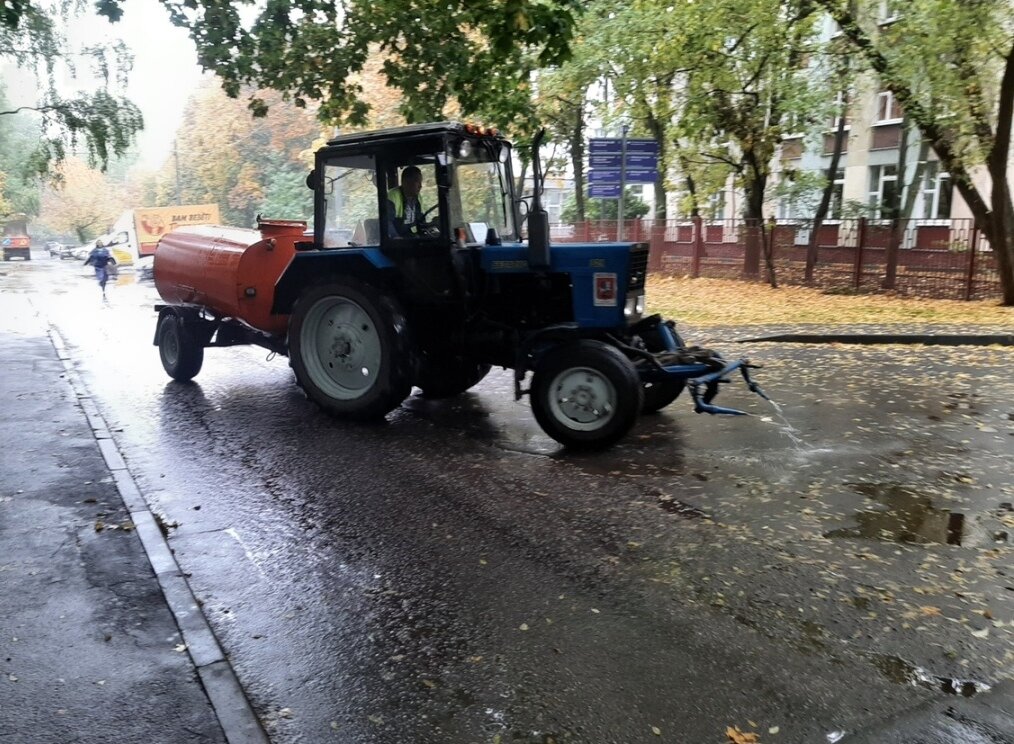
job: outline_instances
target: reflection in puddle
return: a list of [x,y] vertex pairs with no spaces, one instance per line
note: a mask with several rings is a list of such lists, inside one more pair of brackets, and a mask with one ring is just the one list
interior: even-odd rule
[[930,498],[906,486],[895,484],[853,483],[848,485],[856,491],[885,505],[885,510],[863,510],[857,513],[857,526],[838,529],[825,533],[825,537],[866,538],[908,543],[925,544],[931,543],[961,545],[965,525],[963,514],[935,508]]
[[912,685],[965,697],[970,697],[990,689],[990,685],[980,682],[938,676],[912,664],[897,656],[881,654],[871,654],[872,663],[882,675],[892,682],[899,684]]

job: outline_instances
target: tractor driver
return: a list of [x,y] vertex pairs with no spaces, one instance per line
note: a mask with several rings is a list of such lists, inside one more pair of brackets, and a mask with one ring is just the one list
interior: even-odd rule
[[425,214],[419,199],[423,180],[421,170],[415,166],[408,166],[402,170],[400,186],[390,189],[388,193],[388,236],[394,238],[408,238],[421,236],[426,225]]

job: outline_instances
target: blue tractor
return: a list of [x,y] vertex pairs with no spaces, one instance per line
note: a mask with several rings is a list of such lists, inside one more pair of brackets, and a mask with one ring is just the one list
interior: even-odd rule
[[[709,350],[686,346],[671,321],[643,316],[649,246],[643,243],[600,243],[550,244],[547,214],[541,208],[538,187],[530,205],[515,196],[510,144],[495,131],[456,123],[437,123],[338,136],[316,154],[315,168],[307,179],[315,194],[313,241],[302,244],[276,286],[273,313],[289,314],[288,350],[297,379],[309,397],[332,414],[357,418],[380,417],[399,405],[415,385],[431,399],[457,395],[479,382],[494,365],[514,369],[516,399],[528,394],[537,423],[554,439],[573,449],[602,449],[624,437],[641,413],[658,411],[688,387],[697,412],[737,414],[742,412],[711,404],[721,382],[738,369],[753,392],[762,393],[750,379],[747,360],[727,361]],[[538,140],[534,146],[535,184],[541,184]],[[527,219],[528,241],[522,239],[520,226]]]

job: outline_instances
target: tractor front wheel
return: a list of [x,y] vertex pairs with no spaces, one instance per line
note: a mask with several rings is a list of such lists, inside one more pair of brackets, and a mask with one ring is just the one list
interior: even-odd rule
[[582,340],[561,346],[546,353],[536,366],[531,391],[531,405],[536,419],[546,433],[560,443],[572,449],[597,450],[610,446],[624,436],[635,424],[643,402],[642,386],[634,365],[616,348],[596,340]]
[[360,420],[380,418],[398,406],[410,393],[413,368],[411,344],[404,314],[396,300],[366,283],[348,280],[344,282],[317,285],[304,293],[293,308],[288,334],[291,364],[298,382],[310,398],[331,415]]

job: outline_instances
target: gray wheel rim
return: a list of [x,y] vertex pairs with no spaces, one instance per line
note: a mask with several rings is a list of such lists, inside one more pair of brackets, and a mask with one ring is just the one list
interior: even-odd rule
[[382,343],[377,329],[370,316],[358,303],[343,297],[325,297],[315,302],[306,315],[300,334],[300,353],[307,372],[314,385],[329,397],[341,400],[354,400],[366,394],[376,382],[380,372],[382,356]]
[[573,367],[562,371],[554,378],[549,388],[549,409],[555,419],[567,428],[576,431],[595,431],[606,425],[616,414],[617,397],[616,390],[611,381],[597,370],[586,367]]
[[166,361],[170,366],[174,366],[178,363],[180,352],[180,347],[179,330],[171,320],[163,331],[163,338],[162,350]]

